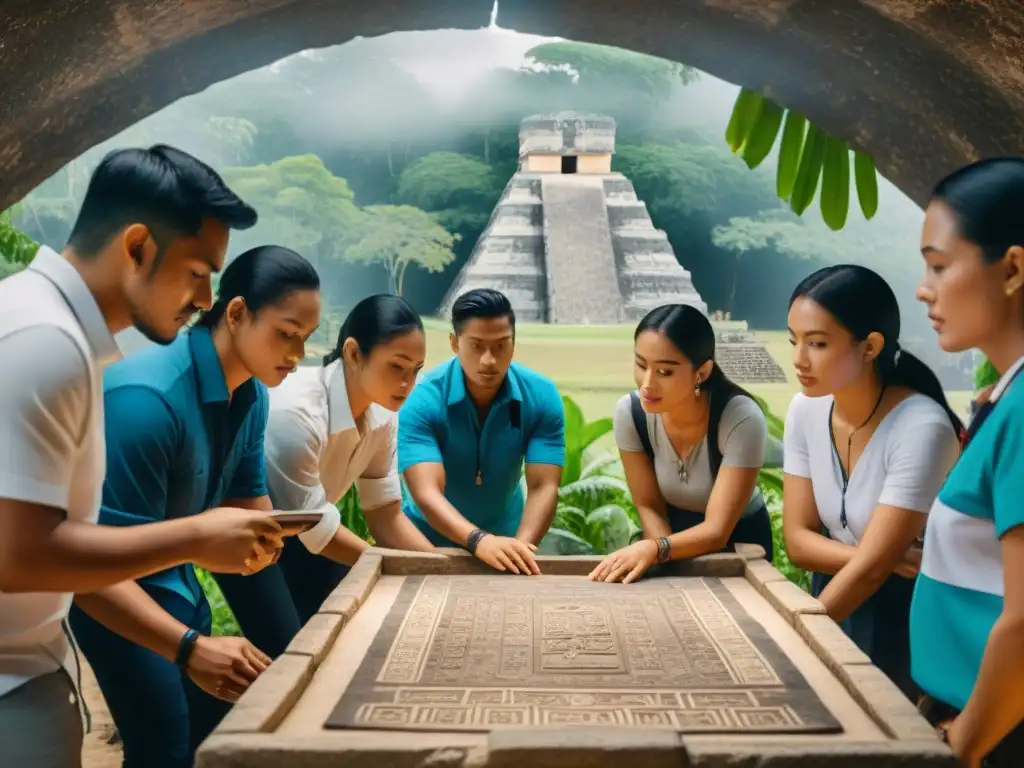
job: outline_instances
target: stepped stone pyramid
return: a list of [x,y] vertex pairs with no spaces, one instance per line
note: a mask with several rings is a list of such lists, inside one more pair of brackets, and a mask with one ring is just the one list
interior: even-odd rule
[[[689,272],[680,265],[664,232],[654,227],[644,202],[638,199],[631,181],[610,169],[615,142],[615,121],[609,117],[568,112],[528,117],[521,122],[519,170],[511,177],[473,252],[441,303],[441,315],[447,316],[456,297],[467,290],[483,287],[498,289],[508,296],[520,321],[565,324],[614,324],[635,322],[655,306],[672,303],[691,304],[707,315],[707,307],[694,287]],[[723,349],[723,369],[737,381],[785,381],[784,374],[765,349],[750,336],[733,351]],[[725,357],[742,363],[725,365]],[[719,344],[730,344],[721,332]]]

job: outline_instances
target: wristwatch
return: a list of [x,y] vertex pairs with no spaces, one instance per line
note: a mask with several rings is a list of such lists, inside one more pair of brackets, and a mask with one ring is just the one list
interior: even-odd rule
[[466,549],[469,553],[474,554],[480,541],[490,533],[479,528],[472,531],[467,537]]
[[180,641],[175,658],[175,665],[182,669],[185,669],[201,634],[196,630],[191,628],[185,632]]

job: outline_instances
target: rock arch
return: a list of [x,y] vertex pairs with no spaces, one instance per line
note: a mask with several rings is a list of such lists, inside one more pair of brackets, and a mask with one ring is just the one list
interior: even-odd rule
[[[501,25],[518,30],[624,47],[682,61],[736,83],[757,88],[874,155],[880,171],[919,203],[939,175],[975,157],[1024,153],[1024,4],[1015,0],[775,0],[501,0]],[[325,0],[94,0],[72,3],[7,0],[0,11],[0,209],[11,204],[77,154],[165,105],[214,83],[304,49],[402,30],[481,27],[487,23],[493,0],[392,0],[380,2]]]

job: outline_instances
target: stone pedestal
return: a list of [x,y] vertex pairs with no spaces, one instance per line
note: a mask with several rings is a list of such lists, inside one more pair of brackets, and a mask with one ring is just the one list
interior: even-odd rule
[[956,760],[911,703],[825,615],[824,608],[765,561],[760,547],[745,547],[737,554],[716,554],[674,564],[671,573],[632,585],[599,585],[585,579],[597,557],[538,557],[542,577],[498,574],[465,552],[415,553],[369,549],[292,644],[254,684],[198,751],[197,768],[326,768],[339,765],[355,768],[443,766],[450,768],[669,766],[807,768],[825,766],[953,768]]

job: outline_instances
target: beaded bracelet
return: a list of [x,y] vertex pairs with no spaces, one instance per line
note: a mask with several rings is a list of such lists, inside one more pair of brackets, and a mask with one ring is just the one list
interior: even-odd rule
[[658,549],[657,563],[664,563],[670,561],[671,547],[668,537],[661,537],[656,541]]

